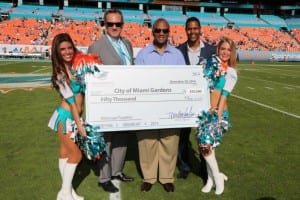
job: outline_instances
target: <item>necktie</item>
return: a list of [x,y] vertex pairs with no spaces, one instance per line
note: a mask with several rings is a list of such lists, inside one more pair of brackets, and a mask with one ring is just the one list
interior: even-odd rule
[[123,64],[126,65],[127,64],[126,59],[126,55],[122,49],[121,45],[121,41],[115,42],[116,45],[115,46],[118,54],[121,59]]

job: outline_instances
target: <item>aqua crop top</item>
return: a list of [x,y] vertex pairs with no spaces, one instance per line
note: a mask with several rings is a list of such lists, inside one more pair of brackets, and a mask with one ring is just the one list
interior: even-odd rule
[[84,93],[84,89],[82,84],[74,78],[71,79],[71,84],[70,86],[72,91],[74,95],[77,95],[81,93]]
[[85,91],[84,85],[81,82],[74,78],[71,79],[70,85],[69,86],[65,78],[61,78],[57,80],[57,85],[58,83],[60,93],[67,102],[68,103],[70,104],[75,102],[75,96],[81,93],[84,93]]
[[217,90],[221,91],[221,95],[224,96],[228,97],[233,89],[237,81],[237,74],[235,69],[231,67],[230,66],[225,74],[220,76],[214,83],[214,88]]

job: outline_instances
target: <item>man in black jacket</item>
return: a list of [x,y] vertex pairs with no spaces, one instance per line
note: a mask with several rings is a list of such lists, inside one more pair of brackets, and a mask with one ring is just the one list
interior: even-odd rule
[[[189,17],[186,22],[185,27],[187,38],[186,42],[178,46],[178,48],[182,53],[185,59],[186,65],[203,65],[206,59],[210,57],[216,53],[216,47],[208,44],[200,40],[201,34],[201,25],[199,19],[195,17]],[[189,160],[189,155],[188,150],[190,133],[192,128],[183,128],[180,132],[179,148],[178,157],[178,164],[180,171],[177,178],[186,179],[188,175],[191,170],[191,166]],[[206,164],[204,158],[200,155],[200,177],[207,181]]]

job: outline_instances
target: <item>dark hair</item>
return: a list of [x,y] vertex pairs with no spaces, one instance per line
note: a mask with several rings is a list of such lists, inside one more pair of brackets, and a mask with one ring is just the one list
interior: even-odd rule
[[107,19],[106,19],[108,14],[119,14],[121,16],[121,20],[123,20],[120,22],[124,23],[124,20],[122,12],[118,9],[112,8],[114,9],[110,9],[105,12],[104,17],[104,23],[108,22],[107,21]]
[[52,84],[55,89],[58,89],[58,86],[56,82],[57,80],[57,75],[59,74],[66,75],[67,73],[66,69],[65,68],[65,64],[61,54],[60,53],[60,44],[63,42],[67,42],[71,43],[72,46],[74,51],[74,56],[78,51],[75,46],[73,41],[69,34],[65,33],[60,33],[55,36],[52,42],[51,51],[52,71],[52,75],[51,80]]
[[187,27],[189,23],[193,21],[197,23],[198,23],[199,26],[201,26],[200,20],[198,18],[194,17],[190,17],[186,20],[185,27]]

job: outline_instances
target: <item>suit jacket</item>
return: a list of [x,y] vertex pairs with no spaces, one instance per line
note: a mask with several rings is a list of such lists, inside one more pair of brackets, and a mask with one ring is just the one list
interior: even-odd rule
[[[216,53],[216,46],[211,45],[204,42],[204,47],[202,47],[200,53],[200,57],[204,58],[205,59],[209,58],[210,57],[214,54]],[[190,61],[188,55],[188,46],[187,42],[186,42],[182,44],[177,47],[182,53],[186,62],[187,65],[190,65]]]
[[[125,160],[126,153],[127,149],[127,141],[128,133],[119,131],[121,132],[105,132],[104,136],[108,149],[106,154],[107,158],[102,158],[99,163],[100,171],[99,182],[103,183],[111,180],[111,176],[116,176],[122,172]],[[121,59],[116,51],[110,42],[108,37],[104,34],[101,38],[91,45],[88,49],[88,53],[92,53],[97,55],[102,63],[102,64],[107,65],[124,65]],[[126,47],[130,56],[131,64],[133,64],[133,49],[131,43],[127,39],[121,38]]]
[[[122,61],[118,54],[110,42],[107,36],[105,35],[103,35],[100,39],[93,43],[88,49],[88,53],[92,53],[97,55],[102,63],[105,65],[123,65]],[[131,61],[131,64],[133,64],[133,49],[131,43],[126,39],[121,37],[120,39],[122,40],[126,47],[129,53]]]

